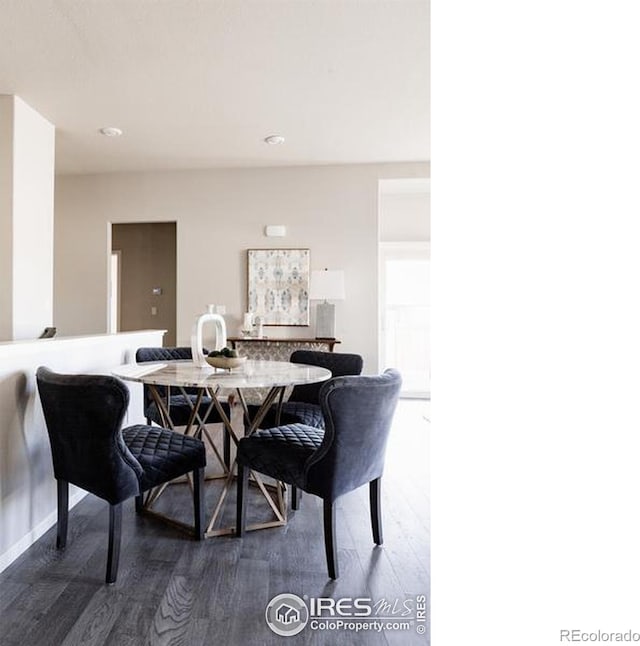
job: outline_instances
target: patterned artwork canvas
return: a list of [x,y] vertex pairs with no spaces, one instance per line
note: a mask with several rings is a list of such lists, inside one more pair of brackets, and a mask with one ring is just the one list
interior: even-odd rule
[[248,311],[259,317],[264,325],[309,326],[309,297],[310,253],[309,249],[249,249],[248,254]]

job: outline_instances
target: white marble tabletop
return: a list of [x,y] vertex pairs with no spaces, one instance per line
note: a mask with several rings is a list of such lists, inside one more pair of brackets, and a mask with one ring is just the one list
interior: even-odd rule
[[219,387],[232,389],[249,388],[282,387],[326,381],[331,377],[331,372],[324,368],[281,361],[247,360],[242,366],[231,371],[216,369],[212,367],[199,367],[190,361],[176,361],[122,365],[112,370],[112,374],[125,380],[157,385],[209,388]]

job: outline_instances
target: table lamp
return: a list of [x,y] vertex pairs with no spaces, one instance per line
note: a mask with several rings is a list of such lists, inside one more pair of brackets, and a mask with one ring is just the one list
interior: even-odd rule
[[316,338],[323,339],[335,339],[335,305],[327,301],[332,300],[344,300],[345,296],[344,279],[344,270],[315,270],[311,272],[310,292],[309,297],[312,300],[319,300],[324,302],[316,304]]

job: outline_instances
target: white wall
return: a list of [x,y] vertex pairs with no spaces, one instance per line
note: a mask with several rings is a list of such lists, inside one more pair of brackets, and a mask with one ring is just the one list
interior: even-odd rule
[[0,235],[0,310],[0,340],[36,338],[53,320],[53,204],[55,129],[51,124],[18,97],[3,95],[0,99]]
[[381,206],[380,212],[385,216],[381,218],[380,227],[380,240],[387,242],[426,241],[430,240],[430,195],[426,193],[397,193],[395,194],[380,194]]
[[0,340],[8,340],[13,338],[13,109],[14,101],[12,96],[0,95]]
[[14,274],[13,295],[14,339],[37,338],[44,328],[53,323],[53,250],[55,127],[16,96],[15,107],[14,170],[14,221],[13,238],[14,242],[13,267]]
[[[56,183],[54,323],[63,334],[96,333],[107,330],[107,298],[109,222],[177,221],[177,342],[188,344],[192,322],[208,303],[226,304],[229,335],[238,332],[242,313],[246,308],[246,249],[251,248],[310,248],[312,268],[345,269],[347,300],[336,304],[337,335],[343,342],[339,350],[363,353],[366,371],[374,372],[377,366],[378,182],[380,178],[429,177],[429,163],[396,164],[327,166],[283,168],[112,174],[58,177]],[[265,328],[269,336],[315,336],[312,328]],[[264,236],[263,229],[266,224],[286,224],[287,238],[271,239]]]
[[[67,339],[58,338],[0,344],[0,528],[0,572],[56,522],[56,488],[53,474],[49,442],[35,383],[35,372],[38,366],[45,365],[57,371],[70,373],[93,372],[109,373],[110,369],[123,363],[133,361],[137,347],[162,345],[163,331],[148,331],[141,332]],[[132,396],[125,424],[144,423],[142,393],[141,384],[130,384]],[[71,490],[72,502],[79,500],[84,494],[73,486]]]

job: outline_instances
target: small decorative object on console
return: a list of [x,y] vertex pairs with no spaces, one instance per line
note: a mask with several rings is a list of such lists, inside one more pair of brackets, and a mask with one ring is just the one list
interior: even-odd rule
[[244,314],[242,327],[241,329],[241,333],[243,337],[250,337],[252,333],[253,329],[253,314],[249,312]]
[[262,318],[260,316],[256,316],[255,318],[254,335],[255,338],[263,338],[264,335],[263,324]]

